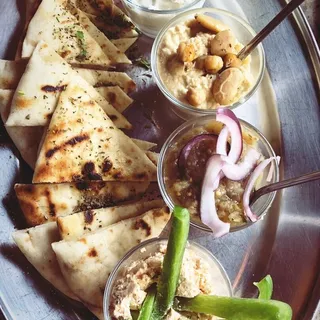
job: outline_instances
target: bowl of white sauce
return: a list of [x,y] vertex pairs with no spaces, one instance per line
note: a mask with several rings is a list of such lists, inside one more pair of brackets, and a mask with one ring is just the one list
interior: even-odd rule
[[160,30],[167,22],[173,18],[178,14],[183,12],[187,10],[201,8],[206,0],[121,0],[126,12],[136,26],[141,32],[150,37],[155,38]]

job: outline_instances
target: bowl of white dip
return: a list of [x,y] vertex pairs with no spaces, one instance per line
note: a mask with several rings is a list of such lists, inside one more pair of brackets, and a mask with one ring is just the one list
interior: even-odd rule
[[257,33],[241,18],[227,11],[211,8],[204,8],[187,11],[179,15],[169,22],[160,32],[154,42],[151,55],[151,65],[155,81],[162,92],[171,103],[173,111],[184,120],[199,116],[215,114],[217,109],[221,107],[226,107],[233,109],[245,103],[256,91],[262,79],[265,68],[265,54],[261,43],[245,60],[241,61],[235,57],[241,50]]
[[167,22],[173,18],[178,14],[191,9],[201,8],[206,0],[121,0],[126,12],[133,22],[141,32],[145,34],[150,37],[155,38],[160,30]]
[[[167,244],[167,240],[158,238],[146,241],[134,248],[120,261],[111,274],[106,285],[104,297],[104,316],[106,320],[113,319],[117,319],[130,318],[130,313],[134,310],[139,310],[146,295],[146,290],[159,278],[162,268],[162,263],[166,249]],[[231,284],[226,272],[220,263],[208,250],[196,243],[189,241],[186,248],[180,274],[180,283],[177,289],[177,295],[191,297],[203,293],[222,296],[232,296],[232,289]]]

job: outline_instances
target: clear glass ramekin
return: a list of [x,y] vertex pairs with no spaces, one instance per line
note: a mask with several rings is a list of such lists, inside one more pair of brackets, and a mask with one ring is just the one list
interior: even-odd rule
[[[173,132],[168,138],[164,144],[160,153],[157,170],[158,182],[161,194],[167,206],[172,210],[173,210],[175,204],[167,191],[167,188],[165,182],[165,162],[171,147],[191,130],[198,127],[201,128],[215,121],[216,117],[215,114],[210,116],[205,116],[192,119],[184,123]],[[266,158],[275,157],[275,152],[270,144],[263,134],[256,128],[254,126],[243,120],[239,119],[243,132],[246,132],[258,139],[256,146],[259,152]],[[252,209],[255,214],[261,219],[266,215],[273,202],[277,192],[272,192],[261,197],[253,204]],[[271,180],[267,182],[268,170],[265,170],[261,178],[258,182],[257,188],[279,181],[279,169],[274,160],[272,164],[274,168]],[[210,228],[200,222],[200,216],[195,219],[191,217],[191,225],[203,231],[212,232]],[[253,222],[248,221],[241,225],[231,227],[230,232],[238,231],[251,226]]]
[[[112,320],[109,310],[111,300],[112,292],[115,282],[123,275],[127,268],[131,264],[135,261],[142,259],[146,259],[150,254],[157,252],[162,244],[167,245],[167,239],[154,238],[141,243],[126,254],[118,263],[110,275],[105,288],[103,305],[104,313],[104,320]],[[192,241],[188,241],[187,248],[194,251],[200,258],[207,262],[211,269],[212,282],[220,284],[214,290],[214,294],[221,296],[233,296],[232,287],[227,274],[223,267],[211,252],[202,246]]]
[[141,32],[150,37],[155,38],[161,29],[164,25],[178,14],[191,9],[201,8],[206,0],[195,0],[179,8],[175,9],[161,10],[143,6],[137,3],[139,1],[129,0],[121,0],[125,10],[128,15]]
[[[237,40],[244,45],[248,43],[256,34],[252,27],[244,20],[238,16],[227,11],[213,8],[201,8],[203,9],[198,9],[187,11],[177,16],[164,26],[158,35],[153,44],[151,55],[151,66],[154,78],[157,85],[161,91],[170,102],[173,110],[178,116],[186,120],[198,116],[211,115],[216,113],[216,109],[201,109],[190,105],[181,101],[173,95],[162,80],[159,71],[158,58],[158,53],[161,48],[162,41],[168,29],[191,19],[197,14],[206,14],[221,21],[227,25],[229,25]],[[265,53],[262,44],[259,44],[255,50],[251,54],[251,73],[253,77],[252,85],[248,92],[238,101],[233,104],[225,107],[234,109],[243,104],[255,93],[259,86],[263,77],[265,69]]]

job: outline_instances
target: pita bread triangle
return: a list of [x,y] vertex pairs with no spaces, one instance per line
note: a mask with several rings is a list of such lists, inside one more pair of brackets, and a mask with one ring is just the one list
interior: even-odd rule
[[12,234],[14,241],[28,260],[46,280],[50,282],[57,289],[67,296],[75,300],[80,300],[72,292],[65,281],[62,275],[54,253],[51,247],[52,243],[60,240],[59,232],[55,222],[51,222],[37,227],[17,231]]
[[99,45],[81,24],[76,17],[71,14],[65,7],[66,0],[42,0],[35,14],[29,24],[24,42],[22,48],[22,57],[30,57],[34,49],[39,41],[45,41],[63,58],[70,63],[89,64],[110,65],[110,60]]
[[91,21],[84,12],[70,5],[70,10],[88,32],[102,48],[103,52],[107,55],[111,62],[111,64],[124,63],[131,64],[131,62],[124,53],[124,52],[117,48],[117,46],[112,43]]
[[159,208],[164,206],[164,202],[158,199],[157,200],[147,201],[144,200],[128,204],[112,207],[83,211],[60,217],[58,217],[57,222],[60,235],[62,240],[76,240],[85,234],[95,231],[123,220],[141,215],[141,214],[154,208]]
[[[44,127],[19,127],[15,126],[11,127],[6,125],[5,128],[12,141],[20,153],[22,157],[31,168],[33,168],[36,162],[38,149],[40,141],[43,135]],[[3,123],[7,121],[8,116],[10,112],[10,106],[13,98],[14,92],[13,90],[6,90],[0,89],[0,112]]]
[[45,184],[16,184],[15,189],[16,195],[23,213],[28,225],[34,226],[52,221],[56,221],[58,217],[81,211],[97,209],[97,208],[110,207],[122,202],[141,198],[146,192],[149,186],[149,182],[123,182],[87,181],[89,182],[67,183],[55,184],[51,183]]
[[52,118],[37,161],[33,179],[33,183],[47,182],[54,183],[88,180],[121,181],[154,181],[156,177],[156,166],[151,162],[143,151],[129,138],[121,130],[117,129],[101,108],[86,92],[76,84],[70,83],[65,91],[61,93],[58,104]]
[[102,306],[104,289],[109,275],[118,262],[131,248],[140,243],[151,238],[158,237],[162,232],[170,218],[169,210],[166,208],[153,209],[145,213],[140,216],[124,220],[103,229],[84,235],[79,239],[75,241],[62,241],[51,244],[55,253],[62,273],[67,283],[71,289],[85,304],[89,304],[95,307],[101,308]]
[[66,86],[71,80],[77,83],[89,93],[93,99],[97,101],[110,118],[114,121],[115,125],[122,128],[131,128],[131,126],[125,118],[105,99],[75,71],[53,50],[45,42],[40,42],[35,49],[30,59],[25,71],[20,80],[13,98],[10,113],[6,125],[9,126],[43,126],[47,125],[54,110],[57,104],[59,96]]

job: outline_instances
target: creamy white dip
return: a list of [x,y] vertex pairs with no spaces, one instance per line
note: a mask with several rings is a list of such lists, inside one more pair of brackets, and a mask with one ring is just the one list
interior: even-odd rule
[[[130,310],[139,310],[147,294],[147,290],[152,284],[157,282],[161,273],[163,261],[166,250],[166,245],[161,245],[157,251],[145,257],[130,264],[126,269],[124,274],[115,282],[112,294],[110,309],[114,319],[131,319],[131,315]],[[197,252],[188,246],[185,252],[181,269],[178,287],[175,296],[192,298],[200,294],[225,295],[229,295],[227,283],[220,270],[213,260],[209,261],[204,255]],[[189,314],[185,316],[173,310],[167,314],[166,320],[183,319],[208,319],[212,320],[217,318],[215,317],[197,314]]]
[[[161,28],[170,20],[176,16],[177,12],[174,11],[179,9],[179,13],[182,12],[184,7],[187,7],[189,11],[189,9],[201,8],[206,0],[200,0],[195,5],[190,5],[196,1],[194,0],[133,0],[131,4],[124,2],[126,11],[132,20],[135,25],[145,34],[151,37],[156,37]],[[170,12],[160,12],[163,11],[168,11]]]
[[157,10],[167,10],[178,9],[189,4],[190,4],[196,0],[138,0],[134,0],[133,3],[145,8]]

